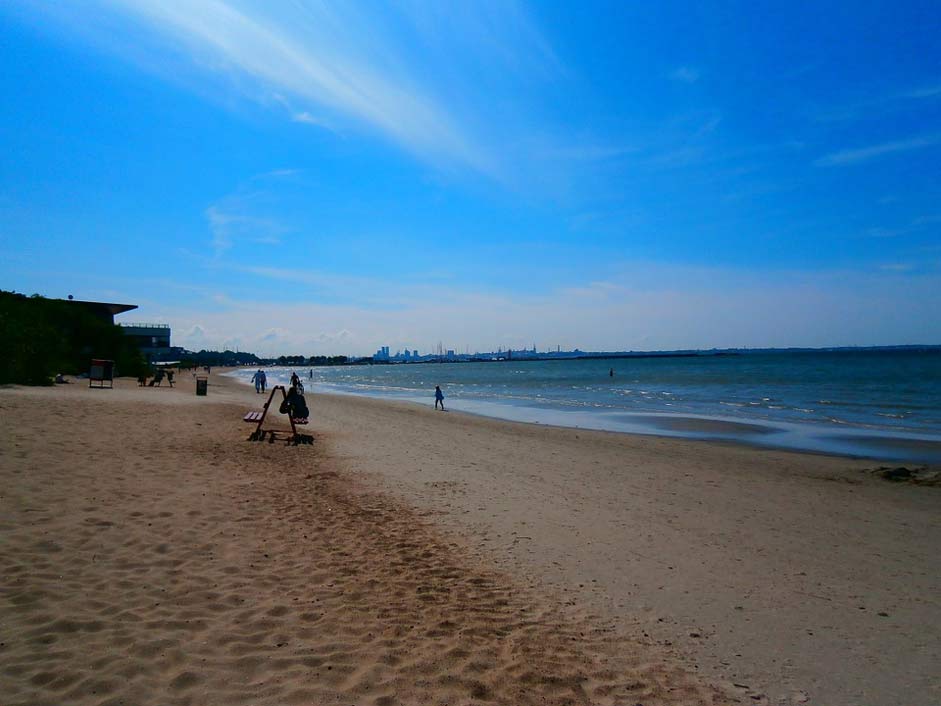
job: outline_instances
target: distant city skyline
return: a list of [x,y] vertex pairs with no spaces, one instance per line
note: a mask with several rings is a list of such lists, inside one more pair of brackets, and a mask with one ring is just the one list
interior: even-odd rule
[[174,344],[193,350],[235,348],[265,355],[370,355],[382,346],[433,352],[441,341],[457,351],[554,346],[592,350],[647,350],[941,343],[941,42],[941,4],[920,2],[711,4],[594,2],[276,3],[269,6],[235,0],[188,4],[119,0],[9,1],[0,5],[0,89],[5,100],[0,121],[0,290],[139,304],[134,318],[171,325]]

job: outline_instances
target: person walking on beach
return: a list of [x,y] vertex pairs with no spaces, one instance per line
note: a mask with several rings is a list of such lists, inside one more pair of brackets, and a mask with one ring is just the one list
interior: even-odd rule
[[309,371],[309,380],[312,380],[313,378],[313,372],[311,368]]
[[261,391],[263,394],[266,390],[266,383],[267,381],[266,374],[263,370],[259,370],[260,375],[261,387]]
[[295,387],[299,384],[300,380],[295,371],[292,371],[292,374],[290,380],[290,384]]
[[443,404],[444,397],[443,393],[440,387],[436,385],[435,392],[435,409],[437,410],[440,403],[440,409],[444,412],[444,402]]
[[260,368],[252,377],[252,382],[254,383],[256,390],[256,394],[262,392],[263,389],[262,384],[262,377],[264,374]]

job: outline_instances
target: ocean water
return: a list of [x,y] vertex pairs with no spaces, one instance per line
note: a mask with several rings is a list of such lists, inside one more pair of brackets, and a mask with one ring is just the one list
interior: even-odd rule
[[[519,421],[603,430],[741,441],[759,445],[910,461],[941,462],[941,351],[857,351],[764,353],[712,356],[322,367],[297,370],[309,392],[330,392],[409,401],[433,406],[434,385],[442,386],[448,409]],[[288,382],[292,368],[267,368],[270,384]],[[246,368],[232,373],[248,383],[254,370]]]

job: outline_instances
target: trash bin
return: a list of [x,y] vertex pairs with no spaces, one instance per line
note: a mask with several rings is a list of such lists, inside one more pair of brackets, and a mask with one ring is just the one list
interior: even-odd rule
[[203,376],[196,377],[196,396],[206,396],[208,387],[208,378]]

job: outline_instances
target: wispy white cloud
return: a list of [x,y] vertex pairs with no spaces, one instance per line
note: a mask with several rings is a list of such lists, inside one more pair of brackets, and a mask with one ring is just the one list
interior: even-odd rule
[[877,238],[891,238],[903,235],[912,229],[906,228],[895,228],[873,227],[865,231],[865,235],[868,237]]
[[222,260],[206,261],[206,266],[215,269],[221,269],[271,280],[282,285],[286,283],[303,286],[306,298],[319,301],[333,301],[385,311],[406,308],[415,300],[432,298],[442,303],[451,301],[456,294],[454,289],[441,287],[433,278],[420,273],[402,274],[400,280],[392,281],[380,278],[336,273],[313,269],[304,269],[266,265],[247,265]]
[[886,114],[918,109],[923,102],[941,98],[941,84],[926,84],[907,89],[887,91],[823,108],[817,108],[812,114],[812,119],[824,123],[846,122],[884,116]]
[[231,198],[226,205],[214,205],[207,208],[205,213],[212,236],[211,244],[216,253],[220,254],[231,248],[237,239],[262,244],[275,244],[280,242],[281,236],[289,230],[285,225],[274,219],[256,217],[234,210],[237,206]]
[[[521,5],[514,2],[489,3],[442,7],[398,4],[379,6],[321,2],[261,4],[238,0],[206,0],[199,2],[132,0],[100,0],[91,7],[73,0],[64,0],[56,5],[23,8],[43,20],[56,20],[71,36],[80,36],[163,75],[202,91],[199,81],[211,77],[222,78],[224,88],[287,111],[290,120],[335,130],[344,126],[378,134],[425,161],[443,167],[456,166],[495,176],[498,151],[481,135],[479,115],[469,117],[450,108],[451,87],[435,84],[425,58],[401,29],[412,19],[423,16],[425,37],[440,35],[449,42],[461,40],[469,49],[465,56],[490,56],[528,71],[528,58],[542,67],[555,61],[553,53]],[[443,25],[453,15],[460,15],[466,22]],[[172,64],[172,71],[160,68]]]
[[305,123],[311,125],[332,129],[330,123],[318,117],[307,111],[301,111],[303,112],[296,113],[291,116],[294,122]]
[[405,71],[392,71],[373,60],[356,36],[352,36],[340,6],[311,5],[292,16],[265,14],[255,6],[238,7],[218,0],[200,3],[152,3],[139,0],[118,0],[117,4],[150,25],[156,31],[169,34],[187,46],[197,60],[212,62],[219,70],[239,72],[259,81],[267,90],[280,91],[342,113],[371,126],[411,150],[427,158],[453,160],[485,170],[487,160],[446,110]]
[[586,138],[567,136],[563,138],[556,136],[544,138],[536,137],[529,139],[526,143],[526,148],[534,155],[540,159],[558,162],[591,162],[612,160],[638,153],[642,150],[639,146],[621,141],[607,141],[590,137]]
[[456,57],[465,57],[476,63],[489,65],[504,73],[508,72],[526,77],[553,78],[566,73],[565,67],[526,10],[525,4],[512,0],[502,0],[498,2],[426,2],[422,0],[399,0],[395,5],[414,29],[420,42],[431,49],[439,60],[452,64]]
[[924,86],[905,92],[903,97],[914,99],[925,99],[941,97],[941,83]]
[[209,205],[204,212],[212,238],[210,244],[218,257],[239,243],[277,245],[285,236],[295,231],[282,214],[286,209],[285,202],[302,182],[303,170],[291,168],[278,168],[252,176],[243,182],[232,192]]
[[279,169],[275,169],[265,173],[262,177],[281,178],[296,176],[301,173],[301,170],[290,168],[283,168]]
[[672,80],[690,84],[697,82],[701,76],[701,71],[693,67],[686,66],[682,66],[672,71],[669,75]]
[[934,147],[941,144],[941,136],[933,135],[905,140],[888,142],[862,148],[839,151],[820,158],[813,163],[817,166],[826,167],[852,165],[879,157],[901,152],[906,152]]

